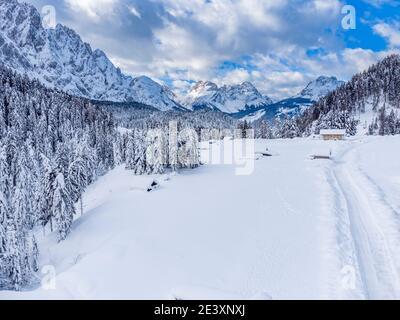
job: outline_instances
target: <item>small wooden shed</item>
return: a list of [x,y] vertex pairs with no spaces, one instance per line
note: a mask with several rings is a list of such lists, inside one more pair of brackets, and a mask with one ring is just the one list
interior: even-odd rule
[[338,129],[323,129],[325,130],[320,130],[320,136],[321,136],[323,140],[344,140],[346,135],[346,130]]

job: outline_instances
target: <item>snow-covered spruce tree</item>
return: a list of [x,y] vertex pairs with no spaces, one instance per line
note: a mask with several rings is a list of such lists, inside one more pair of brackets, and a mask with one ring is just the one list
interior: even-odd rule
[[8,259],[9,249],[9,244],[7,240],[7,226],[10,208],[10,200],[9,198],[10,194],[9,181],[11,176],[7,159],[6,146],[0,144],[0,286],[5,287],[10,283],[9,274],[10,276],[9,267],[10,267]]
[[387,122],[386,117],[386,110],[385,105],[384,108],[383,106],[379,112],[378,120],[379,126],[379,135],[383,136],[384,135],[387,133],[386,122]]
[[75,153],[75,157],[79,159],[83,162],[86,170],[86,182],[87,186],[91,184],[96,178],[96,168],[98,160],[98,159],[97,155],[93,154],[93,153],[92,149],[87,145],[89,144],[82,144],[84,145],[79,145],[75,148],[76,152]]
[[173,121],[169,124],[169,125],[168,148],[169,146],[168,155],[168,162],[170,167],[173,172],[177,171],[179,167],[178,156],[178,131],[177,122]]
[[281,117],[278,117],[275,119],[274,120],[272,128],[272,134],[274,138],[282,138],[281,135],[283,125],[283,121],[282,121]]
[[39,255],[39,251],[37,242],[36,237],[32,234],[27,245],[29,255],[27,257],[29,263],[29,267],[32,272],[38,272],[39,270],[39,261],[38,263]]
[[16,290],[20,290],[25,283],[24,274],[22,269],[25,267],[25,263],[24,254],[25,256],[24,248],[21,244],[20,240],[21,235],[18,231],[19,228],[17,220],[9,217],[8,216],[6,226],[6,251],[4,259],[5,263],[6,275],[9,282],[8,287]]
[[252,129],[252,126],[246,120],[238,123],[237,129],[240,130],[241,134],[240,133],[240,138],[246,138],[247,133],[247,129],[248,130]]
[[194,129],[187,128],[179,132],[178,139],[178,164],[180,168],[194,168],[198,167],[200,163],[199,144],[199,139]]
[[99,128],[99,132],[97,132],[97,140],[96,149],[97,157],[99,161],[97,175],[102,175],[107,172],[114,167],[115,163],[114,156],[114,150],[113,143],[114,139],[111,135],[111,131],[109,134],[106,130],[105,132]]
[[26,201],[23,190],[18,188],[14,191],[12,204],[6,209],[5,220],[5,248],[3,256],[3,260],[5,265],[2,269],[4,270],[8,280],[4,287],[11,289],[20,290],[24,285],[28,283],[32,277],[33,273],[37,271],[37,264],[38,252],[34,250],[34,247],[29,246],[29,242],[32,238],[31,232],[27,230],[25,221],[27,208],[23,206]]
[[166,163],[168,146],[167,145],[167,139],[162,129],[154,129],[148,131],[146,136],[147,144],[146,142],[147,147],[146,151],[147,173],[150,174],[160,174],[164,173],[164,167]]
[[54,170],[53,165],[47,157],[43,156],[43,171],[42,176],[40,182],[39,190],[42,195],[38,197],[38,207],[40,210],[39,222],[45,231],[46,226],[49,225],[50,227],[50,231],[53,232],[53,222],[52,207],[54,192],[54,182],[57,174],[55,168]]
[[392,135],[396,134],[396,117],[394,111],[395,110],[391,110],[391,111],[388,116],[386,120],[385,126],[386,124],[387,129],[385,130],[388,135]]
[[369,135],[378,135],[379,127],[378,120],[377,116],[373,121],[369,127]]
[[69,166],[68,175],[69,189],[73,202],[80,201],[80,212],[83,216],[83,198],[82,200],[84,190],[88,186],[89,182],[89,178],[90,170],[89,168],[90,164],[90,160],[85,159],[83,155],[79,154],[71,163]]
[[262,119],[257,123],[256,124],[256,129],[255,127],[256,132],[256,136],[257,138],[266,139],[271,139],[273,136],[272,130],[270,125],[266,120]]
[[287,138],[292,139],[299,136],[300,134],[299,129],[298,127],[295,119],[287,118],[283,120],[282,124],[279,128],[278,136],[281,138]]
[[126,146],[128,134],[123,134],[117,133],[114,145],[114,151],[115,161],[116,165],[120,165],[126,163],[126,152],[127,148]]
[[39,218],[35,210],[36,209],[34,200],[35,196],[36,186],[35,181],[36,177],[33,169],[32,162],[29,158],[28,149],[24,143],[18,153],[16,172],[14,184],[13,205],[14,214],[23,216],[24,226],[27,230],[33,229],[36,223]]
[[6,260],[7,251],[8,247],[6,241],[6,227],[8,211],[8,200],[5,195],[0,189],[0,288],[5,286],[4,282],[9,279],[8,278]]
[[135,150],[135,137],[134,132],[131,132],[126,135],[127,137],[126,150],[124,151],[125,155],[125,165],[126,169],[131,170],[135,170],[136,165]]
[[133,169],[135,174],[138,175],[142,175],[148,173],[146,159],[146,150],[147,148],[145,136],[144,132],[141,130],[135,130],[134,133],[134,165]]
[[400,134],[400,118],[398,115],[397,117],[395,127],[395,134]]
[[72,195],[70,194],[66,184],[64,173],[61,171],[59,171],[56,176],[53,184],[52,185],[52,203],[51,208],[52,216],[55,222],[59,241],[65,240],[71,230],[73,219],[75,212]]
[[11,175],[9,161],[8,162],[7,146],[8,145],[4,144],[0,141],[0,192],[2,192],[7,199],[9,195],[11,187],[10,186],[10,181]]

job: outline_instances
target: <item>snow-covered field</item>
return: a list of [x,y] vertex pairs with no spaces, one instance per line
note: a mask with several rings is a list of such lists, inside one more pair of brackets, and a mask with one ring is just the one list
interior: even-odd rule
[[[260,157],[256,160],[254,174],[236,177],[234,165],[207,165],[175,175],[157,177],[161,188],[149,193],[144,191],[154,177],[138,177],[120,167],[100,179],[84,195],[85,214],[76,220],[71,234],[66,241],[58,244],[53,234],[41,238],[41,266],[52,265],[56,270],[55,289],[47,290],[39,286],[24,292],[0,292],[0,299],[258,299],[359,299],[400,298],[400,136],[390,137],[359,137],[343,142],[325,142],[318,139],[256,141],[256,151],[265,151],[267,146],[274,157]],[[309,155],[329,155],[332,151],[333,160],[311,160]]]

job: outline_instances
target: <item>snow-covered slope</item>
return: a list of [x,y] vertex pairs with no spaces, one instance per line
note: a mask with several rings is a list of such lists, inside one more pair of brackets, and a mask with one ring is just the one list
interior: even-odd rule
[[40,15],[36,8],[26,3],[20,3],[16,0],[0,0],[0,62],[20,73],[26,73],[29,77],[38,79],[47,86],[54,87],[74,95],[93,99],[120,102],[128,102],[135,101],[149,105],[161,110],[169,110],[182,107],[172,99],[171,92],[152,80],[144,77],[134,78],[124,75],[107,57],[101,50],[92,50],[90,45],[83,42],[79,35],[73,30],[59,24],[53,29],[43,29]]
[[144,76],[134,78],[131,83],[132,96],[132,100],[138,102],[152,106],[162,111],[166,111],[174,109],[185,109],[175,101],[176,97],[174,93],[166,86],[162,86],[157,83],[148,77]]
[[205,82],[201,81],[196,84],[185,98],[182,103],[187,108],[192,110],[202,108],[207,108],[219,110],[226,113],[233,114],[248,109],[253,109],[262,106],[266,106],[272,104],[273,102],[270,98],[262,95],[253,84],[249,82],[245,82],[239,85],[224,86],[220,87],[213,83],[208,81]]

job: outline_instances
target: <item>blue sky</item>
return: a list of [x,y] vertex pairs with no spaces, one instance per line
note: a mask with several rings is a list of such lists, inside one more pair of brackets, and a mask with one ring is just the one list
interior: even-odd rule
[[[94,48],[99,48],[106,52],[110,59],[126,73],[135,76],[144,74],[168,85],[177,93],[182,95],[198,80],[211,80],[220,85],[251,81],[265,94],[277,99],[293,95],[302,89],[307,83],[320,75],[332,75],[345,80],[390,53],[400,51],[400,0],[186,0],[27,0],[38,8],[50,4],[56,8],[58,22],[73,28]],[[342,10],[345,5],[353,5],[356,11],[356,30],[345,30],[342,26],[343,15]]]

